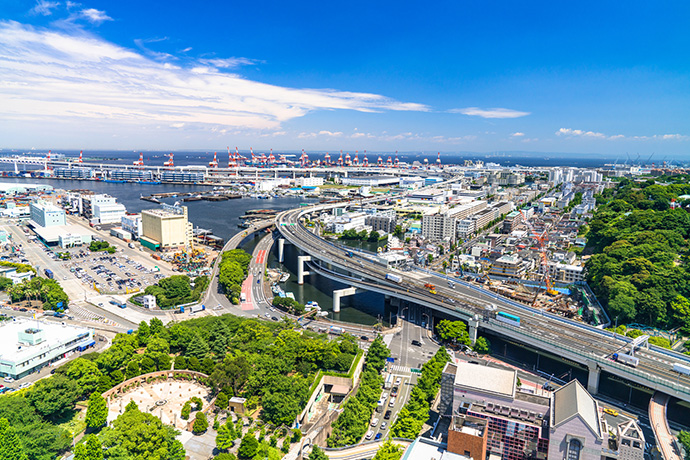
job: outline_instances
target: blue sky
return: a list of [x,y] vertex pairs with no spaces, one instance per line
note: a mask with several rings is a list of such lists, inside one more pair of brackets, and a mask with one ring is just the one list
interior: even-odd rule
[[136,149],[222,149],[225,145],[266,149],[486,152],[505,150],[618,154],[634,153],[690,157],[690,5],[686,2],[535,2],[492,1],[414,2],[190,2],[90,1],[85,2],[0,0],[0,147]]

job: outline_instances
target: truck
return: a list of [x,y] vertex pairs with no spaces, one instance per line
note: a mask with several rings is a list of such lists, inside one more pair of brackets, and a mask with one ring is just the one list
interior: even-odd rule
[[681,374],[688,375],[690,375],[690,366],[685,365],[676,363],[674,363],[672,369],[672,370]]
[[402,278],[398,275],[391,273],[387,273],[386,275],[386,279],[392,281],[396,283],[400,283],[402,282]]
[[613,360],[625,364],[634,368],[638,366],[639,362],[639,358],[627,354],[621,353],[614,353],[612,356]]
[[389,374],[385,381],[384,386],[385,389],[391,389],[394,379],[394,378],[393,374]]
[[190,312],[193,313],[194,313],[205,310],[205,305],[195,305],[190,308]]
[[242,302],[246,302],[247,298],[246,300],[246,293],[242,292],[240,295],[240,301]]
[[335,326],[331,326],[329,329],[329,333],[335,335],[341,335],[345,332],[343,328],[337,327]]
[[50,279],[54,279],[54,275],[51,269],[45,269],[44,272],[45,276]]

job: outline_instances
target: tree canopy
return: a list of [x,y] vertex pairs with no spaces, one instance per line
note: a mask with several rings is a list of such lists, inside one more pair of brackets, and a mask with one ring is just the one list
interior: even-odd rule
[[680,327],[690,334],[690,316],[686,315],[687,301],[690,297],[690,273],[687,262],[688,242],[690,235],[690,214],[680,208],[670,209],[671,200],[682,194],[690,192],[690,184],[675,184],[665,185],[646,183],[640,187],[627,180],[622,180],[615,190],[609,188],[601,195],[596,195],[599,206],[590,223],[586,251],[594,253],[587,263],[587,280],[597,296],[606,307],[610,317],[618,320],[619,324],[633,322],[662,328]]

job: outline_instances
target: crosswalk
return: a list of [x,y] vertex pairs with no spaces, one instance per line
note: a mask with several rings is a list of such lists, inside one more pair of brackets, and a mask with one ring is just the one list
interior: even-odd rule
[[113,321],[108,319],[101,315],[92,312],[82,307],[75,303],[71,303],[69,307],[69,315],[79,320],[86,321],[97,322],[113,326],[118,324]]
[[408,367],[403,366],[399,365],[392,365],[390,368],[392,372],[396,372],[404,374],[411,374],[411,369]]

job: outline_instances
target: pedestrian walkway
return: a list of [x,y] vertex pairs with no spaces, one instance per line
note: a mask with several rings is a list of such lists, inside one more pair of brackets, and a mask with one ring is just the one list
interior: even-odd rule
[[391,373],[395,373],[396,372],[406,374],[411,374],[411,369],[408,367],[397,365],[393,365],[389,368],[391,369]]
[[96,322],[106,324],[112,326],[116,326],[119,324],[100,315],[92,312],[81,306],[77,303],[71,301],[69,308],[69,315],[73,317],[78,320],[85,321]]

